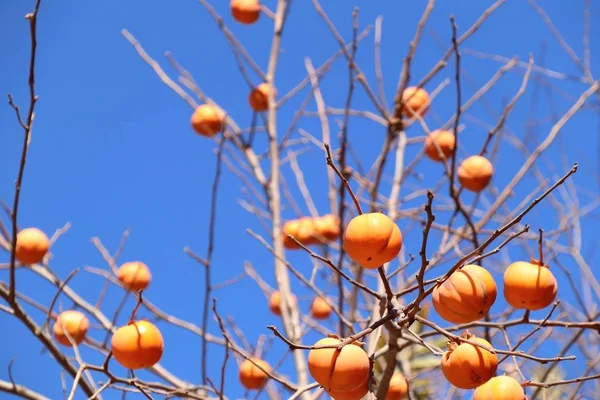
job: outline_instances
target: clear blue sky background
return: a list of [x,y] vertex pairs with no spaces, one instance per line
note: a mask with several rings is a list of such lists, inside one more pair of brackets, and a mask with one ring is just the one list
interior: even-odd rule
[[[203,269],[181,251],[185,245],[205,255],[210,195],[215,162],[213,142],[195,136],[189,127],[190,107],[162,84],[119,32],[126,27],[169,72],[163,52],[170,51],[195,77],[199,85],[245,127],[251,123],[247,102],[248,88],[240,76],[231,51],[208,14],[197,1],[108,1],[98,2],[42,2],[39,18],[39,49],[36,77],[39,100],[23,188],[19,222],[21,227],[36,226],[50,234],[70,220],[73,228],[54,245],[51,267],[64,279],[73,268],[86,266],[107,267],[89,239],[98,235],[110,251],[115,251],[123,231],[130,226],[132,232],[121,261],[141,259],[151,267],[154,280],[145,295],[171,314],[201,324]],[[581,75],[525,0],[507,2],[464,47],[525,60],[531,51],[540,63],[541,43],[546,40],[545,63],[550,69]],[[213,279],[217,283],[241,274],[244,260],[250,261],[269,283],[274,284],[272,257],[244,231],[248,227],[263,234],[255,218],[236,203],[242,196],[238,179],[227,171],[222,178]],[[323,2],[346,40],[351,39],[351,6],[359,5],[361,30],[383,14],[383,62],[388,102],[392,101],[401,64],[422,11],[422,2],[354,2]],[[308,1],[295,1],[286,28],[276,82],[280,93],[286,93],[305,76],[304,57],[309,56],[317,67],[339,48]],[[61,398],[60,370],[21,324],[0,313],[0,378],[7,379],[6,364],[15,356],[14,379],[53,398]],[[542,171],[550,179],[567,170],[560,163],[580,162],[581,168],[576,177],[582,206],[597,194],[597,117],[589,109],[574,117],[542,162]],[[33,8],[33,1],[0,1],[0,95],[12,94],[23,109],[27,106],[28,25],[22,16]],[[461,1],[439,2],[428,23],[412,69],[414,81],[421,80],[450,44],[449,14],[455,13],[460,34],[471,25],[491,2]],[[232,315],[253,345],[267,325],[280,323],[268,311],[264,297],[255,283],[248,279],[216,293],[222,315]],[[523,70],[515,69],[465,116],[460,155],[478,152],[487,132],[487,126],[496,124],[501,108],[519,88]],[[200,339],[187,332],[161,324],[167,346],[161,363],[181,378],[195,382],[200,380]],[[0,106],[0,198],[11,203],[22,137],[11,108]],[[552,109],[561,116],[587,86],[577,83],[551,80],[554,102],[548,102],[540,85],[536,114],[542,121],[533,132],[535,144],[545,137],[552,123]],[[272,23],[264,16],[254,28],[235,25],[228,13],[228,1],[220,0],[214,6],[262,67],[266,69]],[[582,55],[582,2],[546,1],[543,5],[574,50]],[[352,119],[350,136],[366,165],[370,165],[380,149],[385,129],[373,123]],[[327,213],[322,152],[314,150],[300,158],[320,213]],[[492,76],[501,64],[464,55],[464,100]],[[342,109],[347,89],[347,66],[340,61],[322,84],[327,104]],[[509,144],[502,144],[494,185],[500,189],[509,182],[524,160]],[[24,270],[18,270],[18,289],[48,305],[56,289]],[[430,128],[448,119],[455,109],[454,82],[441,93],[427,119]],[[521,138],[530,112],[534,86],[532,82],[507,124]],[[433,186],[442,175],[438,166],[426,161],[418,169],[425,181],[410,178],[401,195],[410,194],[416,187]],[[93,304],[102,288],[102,280],[81,271],[71,284]],[[528,219],[533,228],[556,229],[556,211],[543,205]],[[374,86],[372,32],[359,51],[358,62]],[[417,254],[421,236],[419,228],[402,219],[399,224],[406,232],[406,252]],[[592,265],[597,242],[593,234],[595,220],[583,225],[583,253]],[[307,93],[306,88],[298,98],[285,106],[279,117],[280,132],[287,128],[293,112]],[[234,363],[230,361],[227,377],[230,399],[242,396]],[[514,208],[538,183],[529,178],[519,185],[509,205]],[[223,353],[212,346],[209,358],[209,376],[218,377]],[[500,272],[509,260],[524,256],[518,246],[489,264]],[[102,309],[109,317],[123,295],[112,287]],[[452,63],[426,87],[431,90],[455,73]],[[312,268],[305,254],[293,254],[292,259],[307,276]],[[362,90],[358,89],[353,108],[374,110]],[[600,42],[592,40],[592,66],[599,75]],[[285,348],[277,342],[266,357],[274,365]],[[318,121],[306,118],[299,126],[319,136]],[[298,282],[292,282],[306,311],[311,300]],[[565,302],[574,302],[570,290],[563,284],[560,295]],[[582,373],[581,361],[569,363],[569,374]],[[537,354],[551,357],[558,349],[548,345]],[[600,6],[592,1],[592,21],[598,21]],[[506,307],[501,295],[492,312],[501,312]],[[99,358],[84,350],[86,361],[101,362]],[[423,135],[419,127],[409,129],[409,137]],[[407,151],[409,160],[420,150],[414,146]],[[119,392],[108,390],[106,398],[117,398]],[[288,206],[283,215],[287,218],[295,216]],[[567,91],[569,98],[557,96],[557,90]],[[562,261],[571,269],[574,265],[567,257]],[[332,132],[336,132],[335,118],[330,119]],[[421,197],[406,207],[424,203]],[[384,193],[389,193],[389,183],[383,184]],[[594,25],[591,37],[599,35]],[[282,371],[290,372],[289,361]],[[256,145],[265,146],[261,136]],[[273,9],[274,0],[265,1]],[[283,172],[291,178],[287,165]]]

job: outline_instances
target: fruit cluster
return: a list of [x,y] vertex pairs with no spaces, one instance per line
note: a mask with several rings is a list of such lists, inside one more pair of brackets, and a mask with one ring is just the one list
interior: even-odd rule
[[[465,189],[477,193],[485,189],[490,182],[494,172],[491,162],[485,157],[478,155],[473,155],[463,160],[460,164],[457,170],[457,176],[460,183]],[[456,144],[456,138],[454,132],[446,130],[434,130],[428,134],[424,146],[424,152],[427,157],[436,162],[444,162],[449,159],[454,155]],[[422,88],[412,87],[407,87],[403,93],[403,104],[401,110],[406,117],[415,117],[420,118],[429,110],[430,100],[429,94]]]
[[[321,297],[316,296],[311,304],[310,315],[315,319],[320,320],[324,320],[330,317],[332,311],[332,307],[328,301]],[[281,316],[281,296],[279,291],[274,291],[271,295],[269,299],[269,308],[274,315]],[[291,293],[291,298],[293,303],[297,306],[297,297]]]
[[[441,370],[448,382],[459,389],[475,389],[474,400],[492,399],[491,393],[503,393],[509,399],[522,400],[525,392],[515,379],[505,376],[495,377],[498,361],[496,354],[487,350],[494,347],[485,340],[474,336],[467,331],[454,341],[448,343],[449,348],[441,360]],[[368,393],[371,374],[370,360],[358,342],[344,344],[339,338],[331,336],[318,341],[310,352],[308,360],[311,375],[328,393],[332,398],[339,400],[358,400]],[[435,286],[432,295],[434,309],[446,321],[456,324],[464,324],[480,320],[487,314],[497,298],[497,285],[492,275],[484,268],[478,265],[465,265],[454,272],[444,281]],[[343,241],[344,249],[352,260],[362,267],[368,269],[375,269],[393,260],[398,254],[402,246],[402,234],[396,223],[382,213],[364,213],[353,218],[345,229]],[[530,263],[521,261],[511,264],[505,271],[503,292],[507,302],[516,309],[539,310],[550,305],[557,295],[557,281],[547,266],[533,259]],[[397,373],[392,380],[386,399],[401,399],[406,394],[408,382],[401,374]],[[293,229],[287,231],[308,242],[312,236],[310,219],[294,221]],[[280,315],[280,293],[275,291],[270,298],[269,307],[274,314]],[[313,303],[311,313],[315,317],[317,305],[324,307],[327,318],[333,308],[318,296]],[[297,303],[296,297],[292,295],[293,302]],[[268,375],[263,373],[264,380],[268,379]]]
[[[499,362],[495,354],[473,344],[478,344],[491,349],[491,344],[483,339],[472,336],[468,331],[461,336],[471,342],[449,342],[449,350],[445,353],[441,363],[442,373],[453,386],[462,389],[475,389],[474,400],[493,399],[492,393],[504,393],[504,398],[520,400],[524,398],[524,393],[520,384],[511,377],[503,376],[494,377]],[[487,315],[497,296],[497,288],[495,280],[487,270],[477,265],[467,265],[453,273],[442,283],[435,286],[432,296],[434,309],[446,321],[456,324],[464,324],[480,320]],[[512,264],[505,270],[503,282],[504,296],[509,305],[517,309],[539,310],[549,306],[556,298],[558,287],[557,281],[548,267],[535,259],[530,262],[519,261]]]
[[[113,334],[111,342],[112,357],[125,368],[133,370],[143,369],[152,367],[161,359],[164,348],[164,342],[160,330],[153,324],[145,320],[131,321],[126,325],[117,329]],[[87,316],[78,310],[67,310],[58,315],[53,326],[53,332],[57,342],[66,346],[79,345],[85,338],[90,325]],[[148,267],[143,262],[128,262],[121,265],[117,271],[116,276],[123,287],[132,292],[138,292],[145,289],[151,281],[151,275]]]
[[[450,341],[441,361],[441,371],[449,383],[460,389],[474,389],[474,400],[493,399],[501,392],[506,399],[524,399],[524,390],[515,379],[505,376],[496,376],[498,359],[489,342],[466,331],[460,336]],[[359,400],[369,392],[372,378],[372,362],[359,341],[346,342],[333,334],[313,344],[308,356],[308,366],[311,376],[335,400]],[[434,308],[441,318],[453,324],[466,324],[480,320],[486,316],[497,298],[497,285],[491,274],[480,265],[466,265],[452,273],[448,278],[434,287],[432,298]],[[368,270],[379,268],[397,258],[403,244],[402,232],[394,221],[381,212],[359,214],[349,222],[344,231],[343,249],[353,262]],[[540,261],[512,263],[504,272],[503,291],[507,303],[518,309],[539,310],[549,306],[557,295],[558,283],[549,268]],[[133,370],[153,367],[162,358],[164,347],[163,335],[154,324],[144,320],[132,321],[114,331],[111,343],[112,357],[124,367]],[[334,241],[342,235],[339,216],[328,214],[321,217],[304,217],[286,222],[281,229],[284,248],[295,249],[306,246]],[[463,159],[456,170],[458,180],[465,189],[478,193],[488,186],[495,171],[491,162],[480,154]],[[66,346],[78,345],[85,340],[90,324],[86,315],[79,310],[68,310],[59,314],[53,326],[53,333],[57,342]],[[16,259],[23,264],[42,263],[51,245],[50,239],[38,228],[26,228],[18,233],[15,252]],[[208,103],[196,107],[189,121],[194,131],[203,137],[213,137],[225,129],[227,114],[216,104]],[[424,143],[424,154],[433,161],[443,163],[456,156],[456,132],[439,129],[429,133]],[[152,278],[149,267],[141,261],[123,263],[116,272],[116,278],[125,290],[139,292],[147,288]],[[239,380],[244,387],[251,390],[263,387],[272,372],[271,365],[256,356],[244,360],[239,369]],[[406,119],[422,118],[429,109],[431,101],[429,94],[421,87],[408,87],[403,91],[401,113]],[[260,0],[230,0],[231,15],[239,24],[250,25],[256,23],[262,14]],[[250,91],[248,104],[255,113],[268,110],[270,96],[276,98],[277,89],[264,81]],[[408,393],[408,380],[396,371],[390,381],[385,400],[401,400]],[[330,300],[317,295],[312,302],[310,315],[319,320],[328,319],[334,308]],[[269,298],[269,308],[274,315],[281,315],[281,293],[275,290]],[[297,306],[298,301],[295,295],[289,294],[293,305]]]
[[[191,125],[194,131],[202,136],[208,137],[212,137],[216,135],[224,129],[226,122],[226,115],[224,111],[215,104],[209,103],[198,106],[191,117]],[[251,25],[257,22],[261,14],[261,5],[259,0],[231,0],[230,4],[231,14],[236,21],[244,25]],[[274,99],[277,95],[277,89],[264,81],[252,89],[248,97],[248,102],[251,109],[256,112],[263,112],[269,109],[269,96],[272,95]]]
[[282,228],[282,237],[284,246],[288,249],[297,249],[301,247],[289,237],[291,236],[305,246],[316,244],[329,242],[338,239],[341,233],[339,218],[331,213],[324,216],[315,218],[309,217],[305,217],[295,220],[287,221]]

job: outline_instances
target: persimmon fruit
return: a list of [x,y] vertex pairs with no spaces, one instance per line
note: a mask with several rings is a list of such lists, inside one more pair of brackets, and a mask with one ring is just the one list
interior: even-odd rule
[[289,234],[301,243],[306,246],[313,244],[317,242],[314,219],[308,217],[304,217],[296,220],[287,221],[282,228],[282,239],[285,248],[292,249],[301,248],[295,241],[288,237]]
[[434,288],[432,295],[433,306],[437,313],[446,321],[457,324],[473,322],[482,318],[487,314],[497,298],[497,287],[493,276],[483,267],[476,265],[466,265],[461,269],[457,270],[453,273],[443,283],[437,284]]
[[491,163],[487,158],[477,155],[469,157],[462,161],[457,171],[458,180],[464,188],[470,191],[478,193],[485,189],[490,182],[494,173],[494,169]]
[[[495,375],[498,365],[498,360],[495,354],[483,348],[464,342],[459,345],[455,342],[448,342],[449,350],[444,353],[441,363],[441,369],[444,376],[452,385],[460,389],[473,389],[483,384],[488,381]],[[487,346],[492,349],[491,344],[484,339],[476,337],[465,332],[462,337],[475,343]]]
[[331,214],[327,214],[327,215],[314,219],[314,228],[315,232],[318,237],[323,238],[328,241],[332,241],[338,239],[341,233],[340,228],[340,224],[339,217],[335,215]]
[[495,376],[482,385],[476,388],[473,396],[473,400],[526,400],[525,393],[520,383],[515,379],[509,376],[503,376]]
[[223,130],[225,122],[225,113],[217,106],[210,104],[205,104],[198,106],[192,115],[190,122],[195,132],[202,136],[208,137],[212,137],[214,136]]
[[[329,392],[333,391],[338,392],[347,392],[361,387],[370,378],[370,360],[366,352],[357,344],[352,344],[344,345],[342,349],[334,348],[327,348],[313,349],[309,352],[308,359],[309,372],[314,379]],[[316,342],[314,346],[337,345],[341,343],[340,339],[333,337],[327,337]]]
[[148,267],[145,263],[138,261],[133,261],[131,262],[127,262],[121,265],[117,271],[117,278],[127,290],[135,292],[146,289],[151,282],[152,276]]
[[[269,308],[273,314],[280,316],[281,314],[281,296],[279,291],[274,291],[271,295],[269,299]],[[291,294],[292,303],[297,304],[297,299],[295,295]]]
[[507,302],[512,306],[518,309],[539,310],[548,306],[555,300],[558,289],[558,284],[556,279],[550,269],[545,265],[540,265],[539,261],[531,260],[535,262],[528,262],[520,261],[512,263],[505,271],[504,276],[504,296]]
[[78,345],[84,340],[89,328],[89,321],[86,315],[79,311],[75,310],[68,310],[59,314],[59,315],[53,325],[53,333],[56,341],[65,346],[72,346],[67,334],[69,335],[74,343]]
[[307,245],[313,244],[317,242],[316,235],[314,220],[309,217],[304,217],[299,219],[298,224],[298,229],[295,236],[302,244]]
[[430,97],[426,90],[422,88],[412,86],[406,88],[403,92],[402,96],[403,102],[401,109],[402,114],[410,119],[414,116],[423,116],[428,111],[430,103]]
[[290,249],[296,249],[300,247],[298,244],[287,236],[290,235],[296,238],[299,226],[299,220],[292,220],[284,223],[281,231],[283,244],[285,248]]
[[439,162],[450,158],[453,153],[455,145],[455,137],[453,132],[446,130],[435,130],[430,133],[425,140],[424,147],[425,153],[431,160]]
[[249,96],[249,103],[251,107],[254,111],[261,112],[268,110],[268,100],[271,89],[273,96],[277,96],[277,90],[266,82],[260,84],[252,90]]
[[397,372],[391,377],[389,382],[388,391],[385,400],[403,400],[408,392],[408,383],[405,377],[401,373]]
[[261,6],[259,0],[232,0],[230,4],[231,12],[234,19],[238,22],[242,24],[247,25],[253,24],[258,21],[260,16]]
[[365,213],[352,219],[346,228],[344,235],[343,245],[345,250],[350,258],[363,267],[367,269],[375,269],[388,262],[393,260],[398,254],[402,246],[402,235],[400,230],[396,224],[387,216],[381,213]]
[[153,324],[144,320],[132,322],[117,329],[113,335],[111,342],[111,348],[114,359],[125,368],[133,370],[148,368],[153,366],[161,359],[164,349],[164,343],[162,335],[159,329]]
[[312,317],[318,320],[322,320],[326,319],[330,317],[332,310],[332,308],[322,297],[316,296],[311,305],[311,313]]
[[368,379],[365,383],[358,387],[349,391],[339,391],[333,390],[329,391],[330,397],[335,400],[360,400],[369,392]]
[[49,250],[50,245],[50,241],[47,235],[39,229],[34,227],[21,229],[17,234],[17,239],[15,249],[15,257],[21,264],[35,264],[41,262]]
[[243,387],[250,390],[260,389],[265,383],[269,379],[269,375],[266,373],[271,373],[272,370],[270,365],[265,361],[255,357],[253,357],[251,361],[247,359],[240,365],[239,374],[239,379]]

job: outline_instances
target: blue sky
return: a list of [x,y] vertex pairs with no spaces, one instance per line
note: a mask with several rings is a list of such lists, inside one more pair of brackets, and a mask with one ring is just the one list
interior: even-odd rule
[[[190,107],[162,84],[120,33],[126,27],[175,78],[163,55],[169,50],[193,75],[204,91],[227,110],[244,127],[252,120],[247,105],[248,88],[239,73],[233,55],[212,19],[198,2],[120,1],[109,0],[102,2],[42,2],[39,18],[39,50],[36,76],[39,101],[23,187],[19,221],[21,227],[36,226],[50,234],[70,220],[72,227],[53,247],[52,269],[64,279],[74,267],[107,267],[89,239],[97,235],[111,252],[115,250],[125,228],[133,229],[121,261],[140,259],[150,266],[154,279],[145,296],[171,314],[201,324],[203,269],[181,251],[185,245],[204,256],[206,250],[211,186],[215,165],[214,144],[193,134],[189,125]],[[529,53],[552,70],[581,75],[525,0],[505,3],[463,47],[526,61]],[[272,259],[266,250],[245,232],[246,227],[263,234],[257,220],[236,203],[243,196],[238,179],[226,169],[220,188],[213,277],[215,284],[241,274],[246,259],[274,286]],[[421,2],[372,2],[358,1],[324,6],[346,40],[351,38],[351,13],[354,4],[360,8],[360,29],[373,24],[377,16],[383,15],[382,60],[387,101],[392,102],[402,61],[422,10]],[[295,1],[285,30],[276,82],[279,93],[286,93],[305,77],[304,58],[308,56],[317,67],[339,48],[309,2]],[[558,141],[543,157],[540,166],[547,179],[555,179],[577,160],[581,167],[574,179],[583,206],[596,195],[598,116],[588,109],[577,115],[564,129]],[[1,313],[0,379],[7,379],[6,364],[15,356],[14,378],[54,399],[61,396],[59,369],[22,325]],[[12,94],[23,109],[27,101],[28,25],[23,18],[34,2],[4,2],[0,3],[0,49],[4,60],[0,66],[0,95]],[[413,82],[419,81],[439,59],[450,43],[449,14],[455,14],[460,34],[471,25],[491,2],[439,2],[427,25],[412,68]],[[253,345],[267,324],[280,323],[268,311],[262,293],[255,283],[248,279],[216,293],[222,315],[232,315]],[[467,129],[461,135],[462,154],[478,152],[490,125],[495,125],[502,106],[519,90],[523,69],[515,69],[462,119]],[[200,381],[200,339],[179,329],[161,325],[167,343],[162,363],[183,380]],[[11,203],[22,138],[12,110],[7,105],[0,107],[1,156],[0,161],[0,198]],[[577,83],[551,79],[552,102],[543,94],[547,86],[539,85],[535,114],[541,121],[533,132],[538,143],[552,127],[553,108],[560,117],[587,86]],[[251,28],[232,23],[226,1],[217,1],[215,7],[262,68],[266,69],[272,25],[267,17]],[[568,5],[564,2],[543,2],[546,10],[576,53],[582,55],[582,1]],[[385,129],[371,122],[352,118],[349,136],[365,165],[370,165],[380,150]],[[320,213],[328,213],[322,153],[313,148],[299,159]],[[448,77],[452,83],[440,94],[426,120],[430,127],[447,120],[456,108],[453,61],[426,88],[431,91]],[[463,100],[470,96],[500,68],[498,63],[463,54]],[[328,106],[343,108],[347,88],[347,65],[338,61],[321,86]],[[521,154],[504,141],[498,157],[494,187],[502,189],[524,162]],[[56,290],[26,270],[18,271],[18,288],[47,305]],[[535,85],[532,81],[508,121],[508,127],[522,138],[532,105]],[[426,161],[417,168],[424,181],[412,177],[401,191],[403,196],[425,186],[434,186],[441,176],[438,166]],[[94,303],[102,287],[102,279],[81,271],[71,283],[89,301]],[[548,231],[556,228],[556,210],[543,204],[525,222]],[[374,86],[373,33],[360,46],[357,61]],[[421,232],[411,221],[401,221],[407,253],[418,253]],[[583,224],[583,254],[591,265],[595,260],[594,218]],[[279,115],[279,131],[284,132],[307,91],[288,103]],[[536,179],[527,178],[517,188],[508,205],[515,208],[537,185]],[[516,245],[489,264],[499,272],[507,260],[525,256]],[[101,309],[110,316],[123,295],[113,287]],[[222,357],[221,350],[211,346],[209,374],[217,376]],[[231,361],[228,376],[230,399],[242,396]],[[290,258],[308,276],[312,267],[306,254],[293,254]],[[358,89],[353,108],[375,111],[362,90]],[[305,118],[299,126],[319,136],[319,120]],[[311,299],[298,281],[292,283],[306,311]],[[600,61],[598,42],[592,41],[592,66],[597,75]],[[275,342],[267,358],[274,365],[285,347]],[[565,284],[558,293],[565,302],[573,302],[573,295]],[[557,349],[546,345],[537,355],[553,356]],[[492,312],[498,313],[505,308],[501,295]],[[407,132],[408,137],[423,135],[416,125]],[[600,14],[600,6],[592,3],[592,20]],[[425,202],[421,197],[405,205],[413,208]],[[420,150],[415,145],[407,151],[409,160]],[[84,351],[90,362],[100,362],[97,356]],[[582,372],[577,360],[568,373]],[[109,391],[104,397],[115,399],[119,392]],[[294,214],[287,206],[283,217],[292,218]],[[294,182],[288,165],[283,174]],[[257,137],[257,146],[265,146],[264,137]],[[329,121],[333,133],[336,129],[334,116]],[[389,193],[389,182],[384,182],[383,193]],[[575,268],[568,257],[564,265]],[[282,371],[290,374],[289,362]],[[275,0],[265,1],[273,9]]]

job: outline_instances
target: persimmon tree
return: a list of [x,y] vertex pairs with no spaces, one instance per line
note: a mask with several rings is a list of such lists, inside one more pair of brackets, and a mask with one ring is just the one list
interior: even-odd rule
[[[201,319],[189,322],[165,311],[144,293],[152,278],[152,263],[119,260],[130,232],[126,230],[117,249],[108,250],[97,237],[91,240],[106,264],[104,268],[75,269],[61,277],[52,268],[52,246],[68,229],[68,225],[50,235],[36,228],[19,227],[19,205],[37,100],[36,79],[37,21],[51,5],[37,0],[27,19],[31,36],[28,102],[8,96],[24,138],[13,199],[4,205],[7,217],[0,225],[0,245],[7,252],[0,283],[2,324],[21,323],[30,331],[32,344],[40,345],[61,368],[65,398],[108,398],[119,392],[152,398],[231,398],[231,388],[245,387],[248,398],[316,398],[441,399],[445,398],[562,399],[596,398],[600,374],[598,301],[600,296],[599,276],[582,250],[583,221],[598,207],[597,189],[576,184],[576,173],[597,174],[588,160],[580,166],[568,147],[589,143],[598,132],[569,132],[568,123],[582,113],[600,113],[600,86],[590,66],[590,1],[584,1],[583,54],[573,50],[538,2],[528,1],[577,69],[578,75],[549,69],[532,54],[526,61],[468,49],[465,44],[508,2],[496,0],[471,24],[448,17],[442,58],[431,57],[428,71],[412,68],[436,1],[426,2],[411,39],[391,46],[404,57],[397,82],[384,74],[381,63],[383,20],[362,21],[358,7],[341,27],[329,19],[336,6],[312,0],[316,23],[326,24],[337,47],[319,66],[306,54],[305,73],[296,83],[278,79],[278,63],[296,4],[285,0],[198,1],[223,34],[246,84],[237,96],[253,114],[250,121],[242,120],[223,105],[224,93],[209,93],[170,52],[165,63],[158,62],[127,29],[123,37],[163,83],[190,107],[190,135],[215,150],[216,165],[209,210],[208,242],[204,254],[184,249],[205,271]],[[230,251],[214,232],[219,220],[219,191],[223,172],[236,175],[243,190],[240,206],[256,217],[255,227],[235,226],[271,255],[271,268],[254,268],[252,254],[239,255],[244,279],[253,280],[266,297],[250,300],[272,312],[272,325],[257,327],[235,324],[235,310],[221,309],[216,286],[236,285],[240,281],[214,282],[214,252]],[[165,347],[181,338],[164,336],[160,328],[169,324],[197,336],[202,343],[198,380],[188,383],[159,362]],[[254,40],[253,23],[267,18],[273,26],[268,59],[257,59],[245,48],[245,41]],[[36,301],[36,294],[18,281],[25,268],[53,286],[56,293],[48,305]],[[482,63],[498,62],[497,71],[482,86],[473,84],[463,63],[465,55]],[[76,292],[69,283],[77,274],[91,274],[106,285],[99,297]],[[44,394],[20,384],[8,365],[10,380],[0,381],[0,390],[30,399],[46,399]],[[323,84],[339,64],[347,74],[347,90],[328,93]],[[510,73],[520,77],[517,86],[505,86],[511,95],[502,102],[488,100]],[[379,149],[374,158],[364,153],[364,140],[353,141],[356,121]],[[118,287],[126,297],[116,309],[102,304],[108,287]],[[263,334],[257,343],[249,343],[243,331],[258,328]],[[534,91],[528,113],[517,113],[529,91]],[[372,78],[359,51],[373,54]],[[316,209],[316,196],[326,196],[327,211]],[[222,363],[209,362],[208,352],[223,354]],[[453,104],[451,113],[440,112],[440,102]],[[137,299],[134,308],[125,307],[127,295]],[[385,95],[388,85],[395,85],[393,99]],[[566,90],[556,83],[572,82]],[[541,98],[549,110],[540,111]]]

